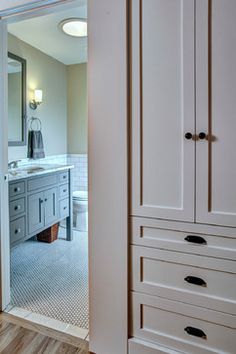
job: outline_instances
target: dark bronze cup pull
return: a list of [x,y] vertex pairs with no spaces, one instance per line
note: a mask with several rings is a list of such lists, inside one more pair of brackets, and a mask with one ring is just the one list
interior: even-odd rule
[[205,339],[207,339],[207,337],[205,333],[200,329],[193,327],[189,326],[184,329],[186,333],[187,332],[190,335]]
[[203,237],[199,236],[191,235],[189,235],[185,237],[185,240],[188,242],[199,244],[207,244],[206,240]]
[[204,287],[208,286],[207,285],[207,283],[202,279],[198,277],[192,276],[187,276],[184,280],[189,283],[192,284]]

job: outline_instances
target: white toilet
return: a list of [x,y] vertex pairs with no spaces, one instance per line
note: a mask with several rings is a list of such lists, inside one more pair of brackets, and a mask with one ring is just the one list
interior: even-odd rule
[[86,191],[77,191],[73,192],[73,223],[75,228],[80,231],[84,231],[84,232],[88,231],[88,192]]

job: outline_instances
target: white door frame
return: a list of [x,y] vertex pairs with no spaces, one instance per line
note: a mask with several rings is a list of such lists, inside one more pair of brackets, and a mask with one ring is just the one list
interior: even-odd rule
[[10,258],[9,225],[8,193],[8,137],[7,107],[8,98],[7,91],[7,25],[5,21],[1,19],[0,24],[0,46],[2,55],[0,57],[0,128],[0,199],[0,268],[0,279],[1,283],[0,286],[1,290],[0,299],[1,300],[0,309],[4,310],[10,301]]
[[[89,126],[89,145],[88,149],[89,161],[89,260],[90,282],[89,286],[90,314],[90,335],[89,344],[90,350],[98,354],[127,354],[128,324],[128,194],[128,172],[127,73],[127,0],[88,0],[89,24],[89,53],[88,76]],[[9,281],[9,265],[10,261],[9,242],[8,187],[8,182],[4,179],[7,172],[8,148],[7,135],[7,36],[5,19],[9,22],[49,13],[56,6],[72,7],[76,5],[77,0],[48,0],[34,1],[20,0],[21,6],[11,6],[8,0],[4,10],[2,4],[0,8],[0,16],[6,16],[0,22],[0,46],[2,50],[0,56],[0,76],[4,79],[0,81],[0,193],[0,217],[1,283],[2,295],[2,310],[9,301],[10,294]]]

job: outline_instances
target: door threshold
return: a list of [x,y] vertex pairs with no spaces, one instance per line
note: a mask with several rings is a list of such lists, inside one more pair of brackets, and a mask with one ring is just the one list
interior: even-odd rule
[[58,340],[63,341],[68,344],[71,344],[75,346],[81,345],[88,346],[89,334],[88,329],[81,328],[49,317],[39,314],[30,311],[19,307],[14,306],[6,310],[8,311],[1,314],[6,317],[5,318],[10,320],[14,323],[28,329],[33,330],[44,335],[52,337]]

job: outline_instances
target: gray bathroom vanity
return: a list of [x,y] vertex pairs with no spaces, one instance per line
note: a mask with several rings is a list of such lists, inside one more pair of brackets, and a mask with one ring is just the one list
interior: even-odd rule
[[9,183],[9,204],[10,226],[10,239],[11,247],[16,245],[32,237],[56,223],[66,218],[66,229],[67,227],[66,237],[69,242],[72,238],[73,214],[72,209],[71,174],[71,168],[74,166],[51,166],[49,167],[40,167],[34,170],[27,168],[15,172],[10,172]]

